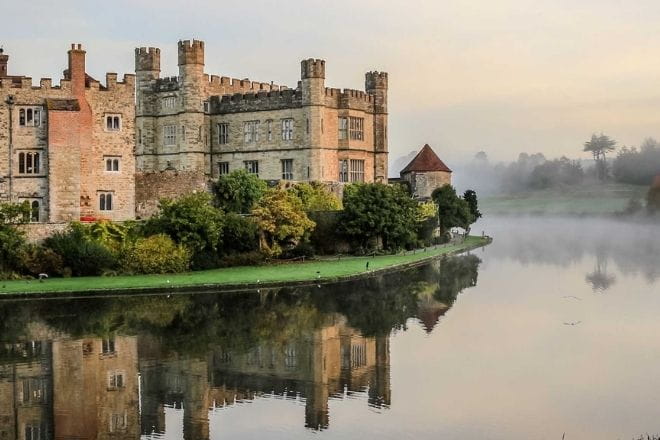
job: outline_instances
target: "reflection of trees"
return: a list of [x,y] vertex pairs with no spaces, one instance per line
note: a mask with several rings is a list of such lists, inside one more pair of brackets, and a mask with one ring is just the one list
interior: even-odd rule
[[596,256],[596,266],[593,272],[586,275],[586,281],[591,285],[593,290],[602,292],[607,290],[616,283],[616,277],[607,273],[608,259],[606,253],[601,250]]

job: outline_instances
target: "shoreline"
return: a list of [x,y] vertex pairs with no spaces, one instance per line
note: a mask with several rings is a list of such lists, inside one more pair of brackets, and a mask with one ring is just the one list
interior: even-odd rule
[[[325,259],[303,262],[224,268],[179,274],[140,275],[104,277],[54,278],[41,282],[33,280],[0,281],[0,300],[70,298],[83,298],[105,296],[179,293],[244,291],[292,286],[300,286],[324,284],[374,276],[388,270],[400,270],[424,264],[436,258],[458,254],[486,246],[492,242],[492,238],[469,236],[463,243],[454,245],[440,245],[402,254],[391,255],[339,258],[335,260]],[[364,269],[368,261],[370,266],[368,271]]]

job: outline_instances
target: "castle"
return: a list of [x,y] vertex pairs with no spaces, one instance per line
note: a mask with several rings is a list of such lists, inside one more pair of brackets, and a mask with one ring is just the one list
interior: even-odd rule
[[105,85],[87,75],[85,69],[85,52],[80,45],[73,45],[69,53],[69,65],[59,86],[53,86],[51,79],[42,79],[39,87],[33,87],[31,77],[9,75],[7,55],[0,53],[0,201],[29,202],[32,208],[31,221],[56,223],[89,218],[122,220],[153,215],[161,198],[178,196],[191,191],[208,189],[211,180],[237,169],[244,169],[268,181],[320,181],[332,184],[387,181],[387,104],[388,78],[385,72],[367,72],[364,91],[325,87],[325,60],[309,59],[301,61],[301,79],[295,88],[204,74],[204,42],[196,40],[178,42],[179,77],[160,78],[160,49],[139,47],[135,51],[135,75],[124,75],[123,82],[118,82],[116,73],[107,73]]

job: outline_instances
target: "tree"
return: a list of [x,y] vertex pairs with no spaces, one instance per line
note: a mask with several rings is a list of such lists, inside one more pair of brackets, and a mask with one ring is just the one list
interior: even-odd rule
[[29,218],[30,212],[30,207],[28,201],[20,204],[16,204],[6,203],[0,204],[0,272],[6,272],[16,270],[20,254],[26,242],[23,232],[18,229],[16,225],[23,223]]
[[593,134],[590,141],[585,142],[583,151],[587,152],[591,152],[596,163],[597,174],[599,179],[602,181],[606,179],[607,175],[607,163],[606,154],[615,150],[617,144],[615,140],[601,133],[600,135]]
[[259,229],[260,245],[261,250],[271,256],[278,256],[282,253],[283,247],[291,248],[296,246],[302,237],[311,231],[316,224],[308,218],[303,209],[303,205],[299,198],[289,192],[279,188],[267,190],[263,197],[258,201],[252,212]]
[[185,245],[195,254],[203,252],[215,252],[219,244],[223,228],[223,212],[212,205],[212,197],[206,192],[188,194],[175,200],[163,199],[160,203],[160,212],[149,220],[145,226],[145,230],[148,235],[163,233],[168,235],[177,243]]
[[460,227],[468,231],[471,224],[476,220],[473,216],[468,202],[457,195],[455,190],[452,186],[447,184],[433,191],[432,198],[438,207],[439,222],[441,235],[444,236],[452,227]]
[[482,213],[478,210],[478,200],[476,192],[473,190],[466,190],[462,198],[467,202],[471,214],[474,222],[475,221],[482,217]]
[[326,186],[319,182],[313,182],[309,183],[303,182],[295,185],[288,189],[289,191],[300,199],[303,205],[303,209],[307,212],[314,211],[333,211],[340,210],[342,207],[340,200],[326,188]]
[[655,214],[660,212],[660,175],[655,179],[654,183],[649,190],[647,194],[647,208],[650,214]]
[[354,184],[347,186],[344,190],[343,204],[344,208],[339,221],[339,231],[351,239],[358,241],[362,247],[366,248],[375,241],[382,241],[382,247],[386,249],[395,249],[411,244],[415,241],[415,237],[417,210],[417,203],[409,196],[401,185],[386,185],[378,183],[370,184]]
[[215,198],[216,206],[220,207],[226,212],[249,213],[257,201],[261,199],[267,189],[267,185],[265,181],[261,180],[254,174],[248,173],[246,170],[238,169],[227,175],[220,176],[214,187]]

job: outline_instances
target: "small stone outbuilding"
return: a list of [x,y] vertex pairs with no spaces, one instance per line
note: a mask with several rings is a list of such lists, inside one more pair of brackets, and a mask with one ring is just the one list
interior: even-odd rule
[[446,184],[451,184],[451,176],[452,172],[427,143],[415,157],[400,173],[401,179],[409,182],[413,197],[420,199],[429,199],[434,190]]

